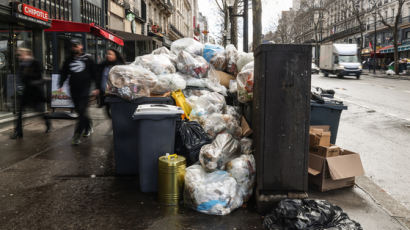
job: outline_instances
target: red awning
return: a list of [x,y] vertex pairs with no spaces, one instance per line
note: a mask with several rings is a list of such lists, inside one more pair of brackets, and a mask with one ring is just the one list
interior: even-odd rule
[[83,23],[74,22],[59,20],[54,20],[53,18],[50,28],[43,30],[46,32],[82,32],[91,33],[97,36],[99,36],[109,40],[119,45],[124,46],[124,43],[122,39],[104,29],[94,25],[94,23],[89,24]]
[[99,27],[93,25],[91,28],[92,32],[92,33],[96,35],[107,39],[119,45],[124,46],[124,43],[122,39],[111,33]]
[[394,47],[393,45],[390,45],[386,46],[376,51],[379,52],[385,50],[390,49]]

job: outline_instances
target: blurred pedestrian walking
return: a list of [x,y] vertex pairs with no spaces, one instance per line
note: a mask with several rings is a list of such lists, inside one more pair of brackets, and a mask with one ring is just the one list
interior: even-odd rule
[[[26,48],[18,48],[17,53],[18,58],[19,62],[18,71],[18,83],[17,87],[18,103],[18,119],[16,120],[14,132],[11,137],[12,139],[23,138],[23,119],[22,115],[26,107],[32,107],[35,111],[44,112],[44,106],[46,102],[45,94],[44,89],[44,81],[42,77],[42,72],[43,70],[41,64],[36,60],[34,58],[31,50]],[[51,125],[49,120],[46,115],[43,116],[45,123],[46,129],[46,133],[50,131]]]
[[[96,80],[96,67],[94,61],[89,54],[83,54],[83,46],[79,40],[73,39],[71,42],[71,56],[65,60],[61,73],[59,84],[60,90],[67,78],[69,79],[69,83],[71,96],[78,118],[74,133],[72,140],[72,145],[77,145],[81,143],[81,136],[89,137],[93,131],[92,124],[88,114],[88,108],[91,84],[91,82]],[[98,94],[98,90],[94,90],[92,94]]]
[[113,49],[108,49],[106,53],[106,59],[99,65],[97,78],[98,78],[97,82],[99,83],[99,107],[101,107],[105,106],[106,111],[109,118],[110,117],[111,119],[110,111],[110,107],[108,103],[105,103],[105,92],[106,86],[108,79],[108,75],[111,68],[116,65],[122,65],[126,64],[122,56],[117,50]]

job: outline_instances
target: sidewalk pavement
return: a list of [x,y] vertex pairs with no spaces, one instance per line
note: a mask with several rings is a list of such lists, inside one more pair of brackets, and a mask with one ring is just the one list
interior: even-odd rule
[[[0,226],[5,229],[151,229],[263,229],[262,223],[263,217],[255,212],[255,205],[251,202],[248,207],[237,210],[227,216],[212,216],[201,214],[184,207],[164,207],[157,203],[155,194],[146,194],[139,191],[137,178],[115,176],[114,169],[113,140],[111,122],[104,117],[102,110],[93,108],[91,112],[94,122],[94,134],[79,146],[71,146],[70,141],[74,126],[74,121],[53,121],[54,129],[50,134],[43,134],[42,120],[35,118],[26,123],[24,140],[8,140],[9,130],[4,129],[0,134],[0,205]],[[353,219],[361,223],[364,229],[408,229],[410,216],[409,211],[400,205],[366,177],[359,177],[355,187],[323,193],[309,191],[309,198],[325,199],[341,207]]]
[[362,75],[366,75],[370,77],[381,78],[391,79],[402,80],[410,80],[410,75],[387,75],[385,70],[376,70],[376,73],[373,73],[373,70],[369,72],[368,70],[364,69],[362,73]]

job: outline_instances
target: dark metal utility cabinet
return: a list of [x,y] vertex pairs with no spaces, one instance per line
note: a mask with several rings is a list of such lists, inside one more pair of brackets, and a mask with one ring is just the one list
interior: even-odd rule
[[267,194],[277,194],[291,192],[307,192],[309,129],[310,112],[311,74],[312,50],[310,45],[283,45],[263,44],[256,49],[255,56],[255,77],[253,111],[253,124],[256,153],[257,177],[257,195]]

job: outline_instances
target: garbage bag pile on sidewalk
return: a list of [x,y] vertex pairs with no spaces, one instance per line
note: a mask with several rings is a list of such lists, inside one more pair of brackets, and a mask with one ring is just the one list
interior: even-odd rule
[[265,228],[270,230],[301,229],[308,230],[325,229],[350,230],[362,230],[361,225],[355,221],[350,219],[346,213],[339,207],[323,200],[318,200],[306,199],[302,200],[296,199],[286,199],[279,202],[277,208],[273,210],[271,214],[265,216],[263,223]]
[[172,43],[171,50],[162,47],[147,55],[137,57],[132,64],[115,66],[110,70],[106,93],[128,100],[133,100],[140,97],[148,97],[153,94],[159,95],[170,91],[176,102],[184,111],[183,120],[177,129],[177,142],[181,142],[178,151],[188,159],[188,165],[193,165],[186,169],[184,200],[187,205],[200,212],[216,215],[224,215],[241,206],[246,202],[252,194],[256,171],[255,160],[252,154],[252,140],[243,136],[242,127],[244,119],[240,108],[227,103],[226,99],[228,92],[236,94],[236,100],[245,104],[252,100],[253,84],[253,53],[238,52],[234,46],[230,45],[225,48],[216,45],[202,44],[190,38],[183,38]]

